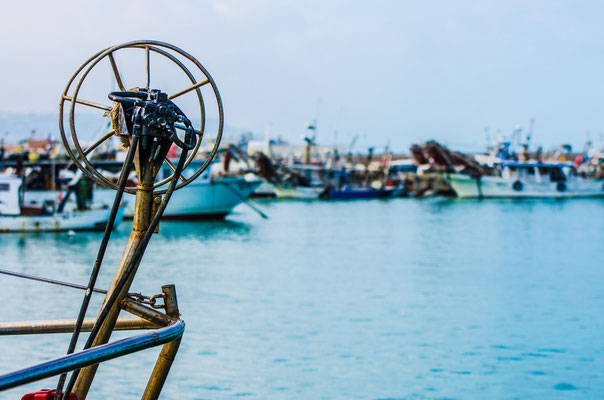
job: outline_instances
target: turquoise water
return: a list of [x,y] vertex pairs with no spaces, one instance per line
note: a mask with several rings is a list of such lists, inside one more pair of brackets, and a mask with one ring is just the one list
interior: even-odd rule
[[[182,316],[187,326],[181,349],[164,390],[164,399],[449,399],[490,398],[507,399],[604,398],[604,200],[541,201],[461,201],[442,199],[394,199],[373,201],[331,202],[264,201],[260,204],[271,218],[264,221],[243,206],[225,222],[163,223],[148,250],[133,288],[148,294],[159,293],[161,284],[176,283]],[[78,234],[72,238],[62,234],[0,236],[2,267],[85,284],[101,234]],[[75,317],[82,294],[77,291],[2,276],[2,320]],[[158,350],[150,350],[102,365],[91,398],[134,399],[141,393]],[[6,371],[64,354],[70,335],[0,337],[0,371]],[[131,225],[125,222],[114,235],[98,287],[107,287]],[[15,399],[27,391],[56,385],[54,378],[1,394],[1,399]]]

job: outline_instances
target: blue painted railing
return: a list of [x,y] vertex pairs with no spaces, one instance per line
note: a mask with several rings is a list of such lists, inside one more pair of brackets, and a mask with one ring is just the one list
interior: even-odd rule
[[19,370],[5,374],[0,376],[0,391],[8,389],[92,365],[170,342],[180,338],[184,334],[185,325],[183,321],[178,321],[173,324],[160,329],[92,348],[68,355]]

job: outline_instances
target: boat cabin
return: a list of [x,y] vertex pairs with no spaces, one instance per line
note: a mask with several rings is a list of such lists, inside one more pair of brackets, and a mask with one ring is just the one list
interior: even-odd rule
[[540,183],[545,182],[566,182],[573,173],[573,165],[564,163],[546,163],[524,162],[499,162],[494,165],[499,172],[501,177],[505,179],[515,179],[523,181]]
[[0,178],[0,215],[21,215],[21,210],[20,205],[22,201],[21,189],[22,183],[22,178],[14,176],[2,175]]
[[298,175],[298,179],[302,181],[303,185],[301,186],[321,187],[324,185],[324,181],[327,169],[323,166],[308,164],[293,164],[290,168],[294,173]]
[[25,190],[24,185],[23,178],[12,175],[0,175],[0,215],[8,215],[12,216],[21,215],[51,215],[55,213],[55,202],[50,200],[43,201],[39,204],[36,202],[28,202],[24,201],[24,194]]

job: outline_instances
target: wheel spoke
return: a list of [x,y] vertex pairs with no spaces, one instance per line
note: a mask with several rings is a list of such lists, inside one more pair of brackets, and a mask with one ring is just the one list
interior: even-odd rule
[[[178,124],[174,124],[174,127],[181,130],[187,130],[188,128],[186,126]],[[202,132],[197,130],[193,128],[191,128],[194,132],[194,133],[198,135],[202,135]]]
[[187,93],[191,91],[207,84],[211,82],[207,78],[207,80],[194,84],[191,86],[185,89],[173,94],[168,96],[169,99],[173,99],[177,97]]
[[145,46],[146,69],[146,87],[148,91],[150,87],[150,51],[149,46]]
[[86,156],[104,142],[115,134],[115,130],[111,130],[97,141],[94,143],[82,153]]
[[[112,107],[107,106],[89,101],[80,99],[76,99],[75,102],[81,104],[91,107],[107,111],[111,111]],[[63,96],[62,98],[67,101],[73,101],[73,98],[68,96]]]
[[[164,161],[174,173],[175,171],[176,173],[176,168],[172,162],[167,158],[166,157]],[[181,181],[185,182],[186,180],[181,173],[179,176],[179,177],[181,180]]]
[[113,53],[109,53],[108,57],[110,61],[112,69],[116,79],[118,86],[121,91],[125,91],[126,90],[117,67],[115,60],[113,56]]

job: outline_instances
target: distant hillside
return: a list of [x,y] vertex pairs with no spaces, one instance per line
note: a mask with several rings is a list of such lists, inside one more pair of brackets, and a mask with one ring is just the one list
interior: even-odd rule
[[[58,140],[60,137],[58,122],[58,114],[43,114],[33,113],[23,114],[0,112],[0,137],[9,143],[15,143],[22,139],[29,137],[34,129],[38,138],[46,138],[49,134]],[[94,114],[78,114],[76,122],[79,135],[81,139],[85,140],[100,136],[101,132],[106,132],[109,121],[109,118],[99,118],[99,116]],[[225,124],[224,131],[224,136],[236,136],[244,130]],[[211,135],[217,131],[218,123],[216,119],[208,119],[206,126],[206,132]],[[199,126],[199,121],[194,121],[195,125]]]

